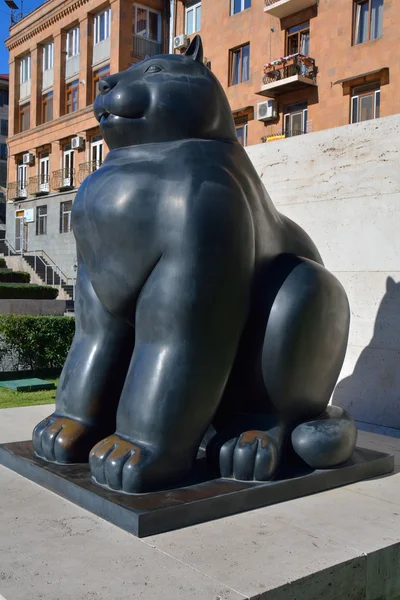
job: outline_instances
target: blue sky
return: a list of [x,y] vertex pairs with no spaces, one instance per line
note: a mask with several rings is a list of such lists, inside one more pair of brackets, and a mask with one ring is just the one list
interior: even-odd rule
[[[0,0],[0,72],[1,74],[9,72],[8,59],[8,52],[5,46],[4,41],[9,35],[10,12],[4,0]],[[24,0],[23,5],[23,9],[24,15],[33,10],[38,6],[43,3],[44,0]],[[15,0],[17,5],[20,6],[20,0]]]

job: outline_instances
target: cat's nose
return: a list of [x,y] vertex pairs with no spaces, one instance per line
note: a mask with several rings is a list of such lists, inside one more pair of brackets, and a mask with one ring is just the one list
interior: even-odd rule
[[99,83],[99,88],[100,94],[104,95],[108,93],[116,84],[116,82],[110,78],[104,77]]

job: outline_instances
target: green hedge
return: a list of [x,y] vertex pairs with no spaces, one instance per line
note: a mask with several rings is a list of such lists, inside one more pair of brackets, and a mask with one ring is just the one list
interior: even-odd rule
[[0,299],[55,299],[58,295],[58,289],[49,286],[29,284],[31,285],[13,283],[0,283]]
[[26,272],[18,271],[0,271],[0,283],[6,282],[9,283],[30,283],[30,274]]
[[7,268],[7,266],[6,262],[4,258],[0,258],[0,268]]
[[0,361],[7,360],[7,369],[26,369],[35,371],[39,369],[55,369],[63,366],[73,338],[75,329],[75,319],[70,317],[37,316],[23,315],[0,315]]

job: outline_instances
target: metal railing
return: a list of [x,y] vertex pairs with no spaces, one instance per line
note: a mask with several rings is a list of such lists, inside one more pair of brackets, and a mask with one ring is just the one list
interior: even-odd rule
[[133,56],[138,57],[144,58],[147,56],[153,56],[162,53],[162,44],[156,41],[150,40],[142,36],[137,35],[133,35]]
[[94,160],[95,161],[84,162],[86,163],[81,163],[79,167],[78,178],[78,183],[82,183],[86,177],[101,167],[102,161],[98,161]]
[[12,182],[14,183],[9,183],[7,187],[7,192],[8,200],[12,200],[25,199],[28,195],[27,187],[26,186],[26,182],[24,186],[24,184],[20,182]]
[[33,195],[38,196],[48,194],[50,190],[49,179],[49,175],[40,175],[38,176],[30,177],[29,180],[28,189],[29,195]]
[[75,169],[60,169],[52,173],[51,180],[51,185],[52,189],[57,190],[64,190],[71,189],[75,187]]
[[[24,250],[26,249],[16,250],[8,239],[4,238],[4,246],[7,251],[6,256],[14,255],[29,256],[33,256],[34,260],[33,265],[34,270],[37,274],[39,265],[42,265],[44,269],[44,280],[46,284],[49,284],[49,278],[50,280],[50,284],[61,289],[63,285],[72,286],[72,292],[74,302],[75,300],[75,294],[76,278],[67,276],[62,270],[51,258],[44,250]],[[57,274],[59,278],[59,283],[55,283]],[[48,270],[51,269],[51,274]]]
[[315,82],[318,70],[315,64],[315,59],[298,53],[298,54],[291,55],[278,60],[267,63],[264,68],[263,84],[269,84],[296,75],[300,75],[311,79]]

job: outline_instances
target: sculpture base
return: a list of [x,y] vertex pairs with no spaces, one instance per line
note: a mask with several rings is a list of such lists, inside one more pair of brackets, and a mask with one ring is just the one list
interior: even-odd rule
[[357,447],[351,460],[336,468],[298,473],[280,480],[261,483],[221,479],[206,480],[202,471],[202,460],[198,460],[199,466],[196,480],[188,482],[185,486],[155,493],[126,495],[96,485],[91,479],[88,464],[59,465],[46,462],[34,455],[31,441],[0,444],[0,464],[37,483],[138,537],[143,537],[169,531],[312,494],[392,472],[394,468],[394,457],[388,454]]

